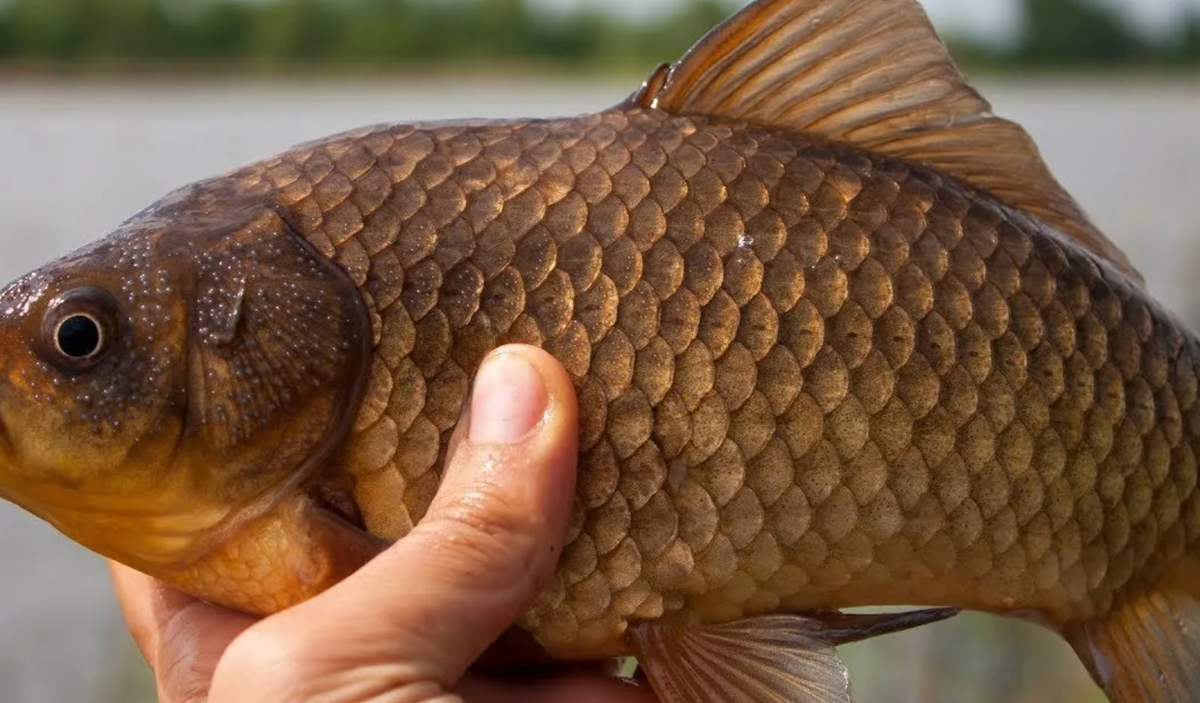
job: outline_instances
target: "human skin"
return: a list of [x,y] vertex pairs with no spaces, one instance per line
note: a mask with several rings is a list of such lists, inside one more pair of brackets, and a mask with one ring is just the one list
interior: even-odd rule
[[323,703],[560,703],[649,703],[656,700],[648,690],[614,679],[598,669],[578,669],[527,680],[497,679],[469,671],[476,661],[524,612],[552,572],[562,548],[575,486],[578,429],[576,400],[568,375],[551,356],[533,347],[509,346],[490,354],[475,383],[465,421],[459,423],[444,480],[430,512],[421,525],[344,582],[304,604],[260,620],[200,601],[116,562],[110,564],[116,591],[132,634],[153,671],[161,703],[319,701]]

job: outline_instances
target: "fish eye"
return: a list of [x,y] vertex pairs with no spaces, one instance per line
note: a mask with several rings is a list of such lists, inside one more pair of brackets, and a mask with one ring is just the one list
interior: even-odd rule
[[47,307],[43,324],[43,353],[54,363],[69,370],[87,369],[106,354],[116,340],[118,330],[116,301],[106,291],[92,287],[82,287],[65,292],[53,299]]
[[104,343],[103,332],[98,321],[89,314],[81,313],[67,318],[59,322],[55,337],[55,341],[58,351],[69,358],[82,360],[90,358],[100,352]]

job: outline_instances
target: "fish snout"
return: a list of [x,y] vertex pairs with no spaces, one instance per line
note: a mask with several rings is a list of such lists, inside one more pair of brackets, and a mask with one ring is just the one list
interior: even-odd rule
[[[2,484],[4,475],[9,471],[8,466],[11,455],[11,446],[8,427],[5,421],[5,406],[10,384],[9,378],[10,342],[9,335],[0,333],[0,484]],[[2,485],[0,485],[0,497],[2,494]],[[3,313],[0,313],[0,320],[2,320]]]

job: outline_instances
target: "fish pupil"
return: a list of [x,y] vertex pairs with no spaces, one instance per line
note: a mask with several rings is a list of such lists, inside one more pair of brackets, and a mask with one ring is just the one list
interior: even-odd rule
[[65,355],[74,359],[85,359],[97,354],[102,341],[102,335],[99,325],[96,320],[87,315],[74,315],[63,321],[59,326],[56,337],[56,341],[60,351]]

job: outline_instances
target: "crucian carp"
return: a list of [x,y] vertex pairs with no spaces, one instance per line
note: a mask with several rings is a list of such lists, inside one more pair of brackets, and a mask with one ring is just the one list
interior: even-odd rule
[[[1023,128],[997,116],[958,71],[916,0],[758,0],[714,30],[677,63],[661,67],[621,105],[571,118],[378,125],[323,139],[168,195],[96,242],[17,280],[0,293],[0,493],[85,546],[204,599],[254,614],[274,613],[321,592],[411,530],[431,503],[452,432],[477,367],[489,351],[509,341],[542,345],[566,366],[582,403],[578,493],[569,540],[552,580],[519,624],[554,658],[573,661],[636,655],[656,692],[667,703],[824,703],[849,701],[849,682],[835,645],[933,621],[963,608],[1034,620],[1063,635],[1114,703],[1182,703],[1200,698],[1200,341],[1149,295],[1139,274],[1056,181]],[[845,616],[840,609],[898,604],[931,609]]]

